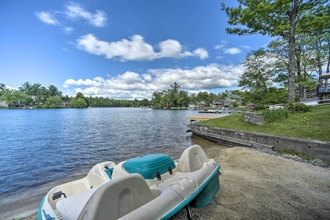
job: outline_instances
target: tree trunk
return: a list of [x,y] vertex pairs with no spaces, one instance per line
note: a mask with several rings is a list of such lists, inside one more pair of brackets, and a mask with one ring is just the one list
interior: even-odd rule
[[299,49],[295,51],[296,53],[296,65],[297,75],[298,83],[299,97],[301,98],[305,98],[304,87],[303,83],[302,85],[303,77],[304,79],[306,78],[302,76],[301,65],[301,52],[302,50],[300,45],[298,48]]
[[328,50],[329,48],[328,55],[328,63],[327,64],[326,73],[329,73],[330,71],[329,67],[330,65],[330,40],[328,40]]
[[288,91],[288,96],[287,103],[292,102],[290,101],[295,101],[295,21],[297,14],[298,4],[298,0],[294,0],[293,5],[291,11],[288,11],[288,14],[290,22],[290,27],[289,46],[289,62]]

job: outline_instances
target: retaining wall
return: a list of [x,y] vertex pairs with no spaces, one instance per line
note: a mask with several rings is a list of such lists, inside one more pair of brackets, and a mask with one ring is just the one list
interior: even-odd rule
[[275,150],[292,150],[298,153],[303,153],[325,161],[330,162],[330,142],[313,140],[298,138],[281,136],[269,134],[255,132],[251,132],[218,128],[193,123],[191,126],[191,130],[193,134],[197,135],[223,145],[228,146],[245,146],[259,148],[265,148]]
[[260,113],[248,112],[243,112],[242,116],[242,120],[247,121],[245,122],[249,122],[256,125],[264,125],[266,121],[265,122],[265,118],[264,115]]

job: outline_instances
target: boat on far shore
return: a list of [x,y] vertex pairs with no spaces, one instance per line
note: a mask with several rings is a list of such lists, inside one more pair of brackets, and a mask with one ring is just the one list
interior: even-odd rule
[[38,210],[38,220],[59,219],[130,219],[168,219],[185,207],[190,216],[190,207],[198,208],[208,205],[213,199],[220,188],[219,175],[219,170],[221,166],[213,159],[209,159],[202,148],[198,145],[194,145],[184,150],[180,158],[175,161],[167,155],[163,154],[149,154],[127,160],[116,164],[112,161],[108,161],[97,164],[91,169],[86,177],[57,186],[50,190],[40,203]]

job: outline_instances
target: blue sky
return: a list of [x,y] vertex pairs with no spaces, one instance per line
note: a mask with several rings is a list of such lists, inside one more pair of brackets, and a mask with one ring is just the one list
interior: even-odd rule
[[[153,1],[141,0],[129,1],[97,0],[73,1],[51,0],[8,1],[0,0],[0,83],[13,88],[17,88],[27,81],[31,83],[39,83],[44,86],[55,85],[65,94],[72,96],[81,91],[86,96],[102,96],[117,99],[151,98],[153,92],[166,90],[175,82],[179,83],[182,89],[194,92],[205,90],[216,93],[226,90],[237,89],[239,78],[243,71],[242,61],[250,51],[260,48],[271,42],[269,37],[260,35],[244,36],[229,35],[225,31],[228,19],[225,12],[221,11],[221,0],[198,1],[194,0],[167,0]],[[224,0],[227,5],[236,5],[236,1]]]

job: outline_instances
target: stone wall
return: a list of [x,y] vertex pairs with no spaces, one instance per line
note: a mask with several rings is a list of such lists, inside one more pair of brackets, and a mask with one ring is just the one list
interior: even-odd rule
[[243,146],[259,148],[264,148],[276,150],[292,150],[298,153],[303,153],[325,161],[330,162],[330,142],[321,141],[290,137],[287,137],[263,133],[253,132],[216,128],[204,125],[193,123],[191,126],[191,130],[193,134],[200,136],[225,146]]
[[259,113],[249,112],[243,112],[242,116],[242,120],[243,120],[247,122],[249,122],[256,125],[261,125],[265,124],[265,119],[263,115],[264,114]]

